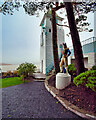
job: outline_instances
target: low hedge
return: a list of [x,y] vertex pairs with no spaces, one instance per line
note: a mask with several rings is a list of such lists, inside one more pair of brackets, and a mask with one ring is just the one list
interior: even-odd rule
[[68,64],[68,71],[70,75],[76,76],[76,68],[74,64],[70,64],[69,66]]
[[91,70],[84,72],[77,76],[73,79],[73,83],[78,87],[79,85],[83,85],[87,87],[87,88],[91,88],[92,90],[96,92],[96,70]]
[[6,78],[15,77],[19,77],[19,75],[17,75],[17,71],[16,70],[12,72],[11,71],[3,72],[2,73],[2,78]]
[[92,66],[92,69],[90,70],[96,70],[96,65]]

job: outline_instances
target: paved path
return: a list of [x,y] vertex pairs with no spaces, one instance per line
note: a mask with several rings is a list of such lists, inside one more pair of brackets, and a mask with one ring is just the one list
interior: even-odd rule
[[58,103],[56,99],[52,97],[52,95],[46,90],[43,82],[30,82],[32,83],[27,83],[23,84],[2,89],[2,102],[3,106],[2,109],[3,118],[76,118],[80,120],[80,117],[79,117],[71,112],[67,110],[59,103]]

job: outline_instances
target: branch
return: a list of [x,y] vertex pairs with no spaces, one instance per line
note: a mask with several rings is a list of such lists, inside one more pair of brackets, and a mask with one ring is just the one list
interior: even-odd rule
[[56,11],[60,9],[65,7],[65,5],[60,5],[62,6],[58,6],[53,8],[52,9]]
[[65,25],[61,25],[57,23],[56,24],[56,25],[61,26],[68,27],[69,29],[69,26]]

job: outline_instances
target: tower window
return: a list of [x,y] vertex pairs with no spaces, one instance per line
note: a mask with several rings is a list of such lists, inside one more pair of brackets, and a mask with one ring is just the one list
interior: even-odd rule
[[49,29],[49,32],[51,32],[51,29]]
[[40,42],[41,42],[41,46],[43,46],[44,42],[43,33],[42,31]]

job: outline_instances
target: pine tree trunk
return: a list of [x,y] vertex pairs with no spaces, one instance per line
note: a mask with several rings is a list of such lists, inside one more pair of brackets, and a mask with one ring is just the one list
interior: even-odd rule
[[24,73],[23,75],[23,79],[22,77],[24,83],[25,80],[24,77]]
[[59,60],[58,55],[58,51],[57,38],[57,33],[56,20],[56,15],[55,10],[52,9],[52,35],[53,49],[53,54],[54,64],[56,75],[59,71],[60,73]]
[[75,63],[77,71],[77,74],[79,74],[83,72],[84,72],[85,68],[84,67],[84,63],[83,56],[82,47],[80,41],[79,35],[77,29],[74,15],[73,11],[73,7],[71,2],[65,2],[65,9],[66,7],[67,16],[69,24],[71,36],[73,44],[74,53],[75,59]]

